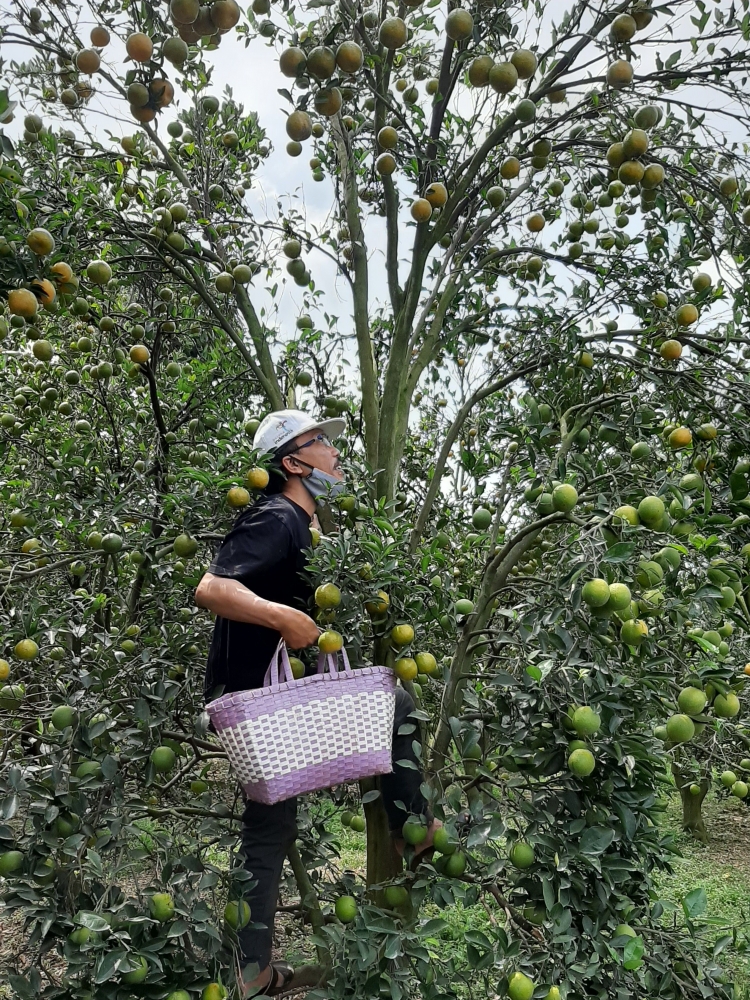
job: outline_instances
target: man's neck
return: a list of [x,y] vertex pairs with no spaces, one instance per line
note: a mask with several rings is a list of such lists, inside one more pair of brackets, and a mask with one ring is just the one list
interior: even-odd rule
[[302,508],[312,517],[316,511],[317,505],[315,500],[303,484],[299,476],[289,476],[283,486],[282,494]]

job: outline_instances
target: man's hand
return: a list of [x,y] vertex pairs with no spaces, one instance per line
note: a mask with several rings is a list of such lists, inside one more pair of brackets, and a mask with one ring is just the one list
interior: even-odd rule
[[287,645],[293,649],[300,649],[315,644],[320,634],[320,630],[313,619],[302,611],[289,607],[284,607],[275,626],[281,634]]

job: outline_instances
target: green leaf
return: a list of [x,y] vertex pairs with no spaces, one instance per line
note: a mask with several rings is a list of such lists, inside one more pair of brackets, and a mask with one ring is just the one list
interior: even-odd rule
[[611,845],[614,838],[614,831],[610,829],[599,827],[591,827],[585,831],[581,838],[579,849],[583,854],[594,855],[601,854]]
[[686,895],[682,900],[682,906],[686,916],[689,919],[699,916],[706,912],[707,908],[707,895],[705,889],[701,888],[696,888]]
[[88,911],[79,911],[74,918],[75,923],[97,933],[104,933],[111,929],[110,925],[103,917],[96,913]]
[[629,542],[618,542],[611,547],[601,561],[607,563],[620,563],[628,561],[632,556],[636,547],[635,543]]
[[420,928],[420,935],[424,937],[431,936],[437,936],[444,932],[448,927],[447,921],[441,918],[434,918],[425,922]]
[[128,953],[123,949],[115,949],[103,955],[97,966],[94,978],[94,982],[98,984],[110,980],[127,959]]

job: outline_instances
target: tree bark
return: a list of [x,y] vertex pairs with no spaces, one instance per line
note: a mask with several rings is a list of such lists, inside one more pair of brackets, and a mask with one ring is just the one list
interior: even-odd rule
[[710,781],[703,775],[698,783],[700,791],[697,795],[691,793],[690,788],[692,783],[683,773],[679,765],[673,762],[671,770],[681,797],[683,820],[683,829],[705,844],[709,841],[708,833],[702,815],[702,804],[710,788]]

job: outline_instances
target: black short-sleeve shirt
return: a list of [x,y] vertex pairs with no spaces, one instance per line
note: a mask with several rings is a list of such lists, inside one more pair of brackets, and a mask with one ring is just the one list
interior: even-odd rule
[[[311,546],[310,514],[282,494],[262,497],[239,514],[233,527],[223,540],[209,568],[212,574],[237,580],[260,597],[306,611],[312,595],[312,586],[303,575],[306,562],[303,550]],[[262,686],[266,671],[280,638],[280,632],[263,626],[216,617],[207,664],[204,691],[207,701],[220,694]],[[216,690],[222,684],[223,691]]]

